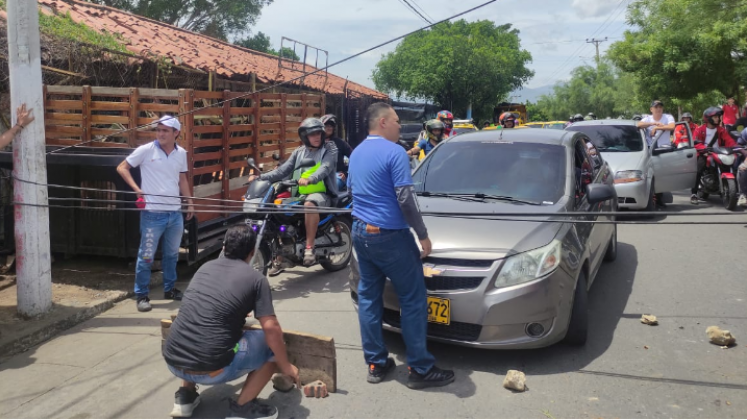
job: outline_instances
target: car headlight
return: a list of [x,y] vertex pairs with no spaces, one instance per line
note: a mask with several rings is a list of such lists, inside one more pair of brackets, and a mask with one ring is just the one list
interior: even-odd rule
[[644,179],[643,172],[636,170],[630,170],[626,171],[618,171],[615,175],[615,179],[614,181],[616,184],[621,183],[627,183],[641,181]]
[[549,244],[543,247],[511,256],[505,262],[498,277],[495,282],[495,286],[498,288],[506,287],[531,281],[544,276],[552,272],[560,265],[561,259],[561,242],[556,239]]

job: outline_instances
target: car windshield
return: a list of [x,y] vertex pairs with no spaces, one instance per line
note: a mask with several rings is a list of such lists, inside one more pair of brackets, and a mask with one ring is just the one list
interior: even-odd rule
[[634,126],[630,125],[612,126],[614,125],[572,125],[566,130],[583,132],[588,135],[597,149],[603,152],[635,152],[642,151],[644,147],[642,138],[638,128]]
[[551,123],[553,124],[548,124],[544,127],[547,129],[557,129],[562,130],[565,128],[565,124],[563,123]]
[[[529,143],[490,142],[448,142],[435,149],[413,175],[416,191],[420,193],[465,195],[496,196],[540,203],[555,203],[564,195],[565,187],[566,156],[564,146]],[[493,199],[500,201],[499,197],[487,197],[486,201]]]

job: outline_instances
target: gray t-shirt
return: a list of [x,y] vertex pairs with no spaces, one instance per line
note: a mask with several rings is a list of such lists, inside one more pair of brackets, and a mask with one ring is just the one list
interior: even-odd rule
[[177,317],[170,329],[170,333],[163,350],[163,357],[169,365],[193,371],[214,371],[229,365],[235,354],[234,349],[242,335],[246,316],[253,311],[256,318],[274,315],[271,291],[268,280],[244,261],[221,257],[203,265],[196,273],[187,288]]

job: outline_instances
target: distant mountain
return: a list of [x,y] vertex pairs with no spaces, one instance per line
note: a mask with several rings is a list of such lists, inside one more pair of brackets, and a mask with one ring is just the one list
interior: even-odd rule
[[548,85],[535,88],[524,88],[510,93],[510,96],[515,96],[510,100],[513,102],[519,102],[523,103],[527,101],[536,102],[540,96],[544,95],[551,94],[553,90],[553,85]]

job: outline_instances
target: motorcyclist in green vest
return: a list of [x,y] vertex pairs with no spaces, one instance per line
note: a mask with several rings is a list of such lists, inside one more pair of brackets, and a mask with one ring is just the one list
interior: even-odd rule
[[[253,175],[249,177],[249,183],[258,178],[264,181],[275,182],[287,179],[298,178],[298,193],[306,197],[303,205],[307,208],[326,207],[332,205],[331,198],[338,196],[336,173],[337,157],[338,152],[334,142],[323,142],[324,124],[318,118],[306,118],[299,127],[298,133],[303,145],[296,149],[284,163],[274,170],[259,176]],[[305,266],[313,265],[316,261],[316,256],[314,252],[314,245],[320,219],[319,212],[307,212],[305,215],[306,245],[303,262]],[[302,160],[308,158],[312,159],[318,164],[314,167],[299,169],[299,164]],[[281,265],[276,261],[269,275],[276,275],[283,271]]]

